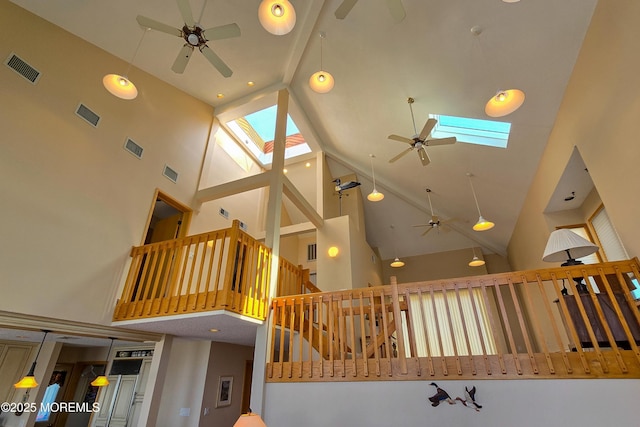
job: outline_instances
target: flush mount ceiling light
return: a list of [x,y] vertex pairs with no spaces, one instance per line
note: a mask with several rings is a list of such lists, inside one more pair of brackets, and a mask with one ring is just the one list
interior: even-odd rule
[[472,191],[479,216],[477,223],[473,226],[473,230],[478,231],[485,231],[490,229],[494,227],[494,223],[485,219],[482,215],[480,210],[477,198],[471,177],[474,176],[470,173],[467,173]]
[[[488,101],[485,106],[485,113],[491,117],[501,117],[510,114],[520,108],[524,102],[525,98],[524,92],[518,89],[499,89]],[[470,31],[479,41],[479,37],[483,30],[480,26],[473,26]],[[484,60],[487,64],[492,62]],[[488,70],[490,75],[493,70]],[[480,45],[480,50],[482,53],[482,48]]]
[[35,379],[35,375],[34,373],[38,357],[41,350],[44,342],[48,333],[52,331],[48,330],[42,330],[44,333],[44,335],[41,342],[34,360],[27,374],[18,382],[14,384],[14,388],[25,389],[29,389],[37,387],[39,385]]
[[374,173],[373,159],[376,157],[372,154],[369,154],[371,161],[372,176],[373,182],[373,189],[372,191],[367,197],[368,200],[374,202],[380,201],[384,198],[384,194],[380,192],[376,189],[375,172]]
[[320,71],[315,72],[309,79],[309,84],[312,90],[318,93],[326,93],[330,91],[334,86],[335,81],[332,75],[328,72],[323,70],[323,55],[322,57],[323,49],[323,40],[326,36],[325,32],[320,32]]
[[[102,375],[100,375],[91,382],[91,385],[94,386],[101,387],[109,385],[109,381],[106,375]],[[107,353],[107,357],[105,361],[105,374],[106,374],[106,368],[108,364],[109,357],[113,343],[116,338],[112,337],[108,337],[111,341]]]
[[295,10],[292,5],[288,0],[263,0],[259,7],[258,14],[259,20],[264,29],[270,33],[276,35],[284,35],[288,33],[294,28],[296,21],[296,15]]
[[138,94],[138,91],[135,85],[129,80],[127,76],[131,68],[145,35],[149,28],[145,28],[131,60],[124,75],[112,74],[105,75],[103,79],[103,85],[111,94],[119,98],[127,100],[131,100],[136,98]]
[[485,265],[485,261],[477,257],[476,253],[475,252],[475,248],[472,247],[473,252],[473,256],[472,260],[467,264],[472,267],[476,267],[480,266]]
[[406,264],[398,258],[397,253],[395,238],[395,229],[394,225],[389,226],[392,230],[393,239],[394,243],[394,254],[395,258],[394,259],[390,264],[390,266],[394,268],[398,268],[402,267]]

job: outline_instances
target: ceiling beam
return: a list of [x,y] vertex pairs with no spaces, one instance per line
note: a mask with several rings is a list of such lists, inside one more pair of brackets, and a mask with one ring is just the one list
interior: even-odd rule
[[262,173],[243,178],[216,186],[210,187],[200,190],[196,194],[196,200],[202,203],[219,199],[252,190],[258,189],[264,187],[269,186],[271,171],[266,171]]
[[318,228],[322,227],[324,222],[322,217],[317,213],[315,209],[304,197],[288,178],[284,176],[283,185],[283,193],[303,214],[309,220]]

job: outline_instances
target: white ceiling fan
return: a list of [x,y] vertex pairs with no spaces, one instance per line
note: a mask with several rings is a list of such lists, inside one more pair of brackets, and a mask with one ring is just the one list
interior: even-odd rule
[[430,163],[430,159],[424,147],[430,146],[453,144],[458,140],[454,137],[442,138],[429,138],[431,132],[437,123],[437,120],[431,118],[427,120],[420,134],[417,134],[412,106],[415,101],[414,99],[410,97],[407,102],[409,103],[414,130],[415,134],[412,138],[408,138],[392,134],[388,136],[388,139],[406,143],[411,146],[393,158],[389,160],[389,163],[393,163],[411,151],[415,150],[424,167]]
[[[401,0],[386,0],[387,5],[392,16],[395,21],[398,22],[402,21],[405,18],[406,14]],[[337,19],[344,19],[355,5],[358,0],[344,0],[340,5],[335,11],[335,15]]]
[[188,0],[177,0],[178,7],[184,22],[184,26],[180,29],[154,20],[141,15],[137,16],[136,20],[143,27],[152,29],[183,38],[186,42],[180,51],[171,68],[174,72],[179,74],[183,73],[195,48],[197,48],[214,67],[225,77],[229,77],[234,73],[224,62],[207,44],[208,41],[227,39],[240,36],[240,29],[236,23],[214,27],[209,29],[203,29],[194,19]]
[[426,190],[430,208],[431,212],[431,217],[428,223],[424,224],[417,224],[412,227],[428,227],[420,236],[424,236],[431,231],[435,229],[439,232],[441,228],[448,231],[448,229],[443,227],[448,223],[453,221],[453,219],[446,220],[440,221],[439,217],[435,215],[433,209],[430,194],[432,190],[428,188]]

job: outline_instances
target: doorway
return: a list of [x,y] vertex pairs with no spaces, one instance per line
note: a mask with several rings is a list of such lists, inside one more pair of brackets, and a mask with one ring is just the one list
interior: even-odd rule
[[192,210],[161,191],[157,189],[155,193],[152,205],[150,210],[144,235],[142,240],[142,244],[147,244],[179,238],[185,236],[191,219]]

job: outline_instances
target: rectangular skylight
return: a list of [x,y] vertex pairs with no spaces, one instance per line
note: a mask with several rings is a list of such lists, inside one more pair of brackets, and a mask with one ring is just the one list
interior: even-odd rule
[[[275,131],[277,107],[274,105],[265,109],[250,114],[243,117],[226,122],[228,128],[264,166],[272,163],[274,138],[275,138]],[[291,158],[311,152],[311,149],[298,129],[292,118],[288,114],[287,117],[285,151],[285,159]]]
[[442,115],[430,115],[430,117],[435,118],[438,122],[430,135],[434,138],[456,137],[458,141],[468,143],[501,148],[506,148],[510,132],[511,123],[485,120]]

